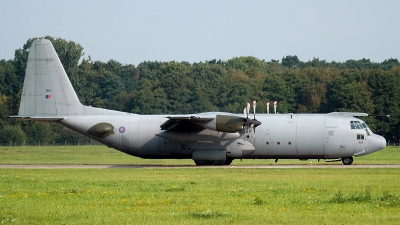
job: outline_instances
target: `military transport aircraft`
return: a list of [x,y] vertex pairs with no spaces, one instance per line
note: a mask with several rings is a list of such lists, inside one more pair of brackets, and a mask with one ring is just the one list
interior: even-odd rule
[[77,96],[51,42],[44,39],[39,39],[34,41],[30,48],[20,106],[18,115],[9,117],[18,119],[58,123],[118,150],[131,155],[144,158],[184,158],[193,159],[196,165],[228,165],[235,159],[299,159],[303,160],[310,159],[341,160],[346,165],[352,164],[354,156],[363,156],[385,148],[387,142],[383,137],[373,133],[363,120],[354,117],[368,116],[364,113],[335,112],[326,114],[262,114],[255,116],[255,101],[253,107],[254,114],[253,118],[249,118],[250,104],[245,109],[244,115],[219,112],[213,112],[184,115],[141,115],[110,110],[82,105]]

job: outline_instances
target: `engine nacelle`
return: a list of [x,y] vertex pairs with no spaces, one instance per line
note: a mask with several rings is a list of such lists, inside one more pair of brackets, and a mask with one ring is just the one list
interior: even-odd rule
[[228,115],[217,115],[215,120],[216,122],[216,131],[232,133],[234,133],[242,131],[244,128],[244,124],[246,121],[246,119],[241,117]]

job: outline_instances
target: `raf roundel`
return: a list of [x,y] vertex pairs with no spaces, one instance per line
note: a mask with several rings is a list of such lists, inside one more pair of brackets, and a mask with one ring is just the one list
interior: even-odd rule
[[121,126],[119,129],[120,134],[121,133],[124,133],[126,130],[124,126]]

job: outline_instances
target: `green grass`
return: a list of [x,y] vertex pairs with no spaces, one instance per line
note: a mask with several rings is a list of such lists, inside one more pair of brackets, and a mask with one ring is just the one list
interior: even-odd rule
[[0,223],[29,224],[242,224],[400,224],[400,170],[396,169],[245,169],[223,168],[202,168],[198,169],[39,169],[0,169]]
[[[128,155],[102,145],[94,145],[90,146],[24,146],[0,147],[0,164],[129,164],[142,165],[146,164],[169,165],[194,165],[193,161],[189,159],[180,160],[172,159],[142,159]],[[385,149],[366,156],[358,157],[354,158],[354,164],[400,164],[400,147],[387,147]],[[273,159],[245,159],[243,160],[234,160],[232,165],[257,165],[262,164],[266,165],[285,164],[327,164],[324,160],[318,161],[314,159],[306,161],[292,160],[286,160],[282,159],[275,163]],[[342,164],[340,161],[331,164]]]
[[[202,167],[176,169],[172,168],[118,169],[0,169],[0,223],[11,224],[194,224],[400,224],[400,169],[344,168],[328,169],[309,168],[299,169],[251,169],[232,167],[208,168]],[[193,165],[192,160],[151,160],[136,158],[102,146],[80,146],[78,147],[0,147],[0,164],[122,164]],[[364,157],[355,158],[355,164],[399,164],[400,148],[389,147],[381,151]],[[267,164],[275,164],[273,160],[236,160],[232,165]],[[317,161],[280,160],[277,164],[308,164]],[[322,161],[318,164],[327,164]]]

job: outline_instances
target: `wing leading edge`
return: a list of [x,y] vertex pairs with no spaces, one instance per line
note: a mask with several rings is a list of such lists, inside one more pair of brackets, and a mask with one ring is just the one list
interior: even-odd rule
[[160,125],[161,130],[167,130],[177,124],[183,122],[191,123],[196,124],[212,121],[216,117],[204,117],[196,116],[190,115],[192,116],[171,116],[165,117],[169,119]]

